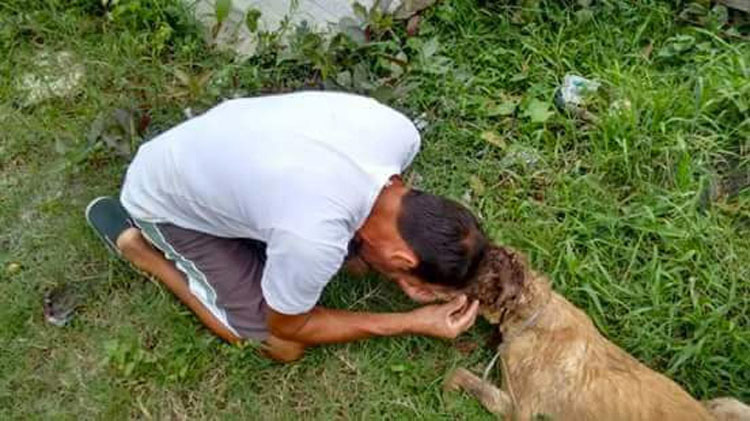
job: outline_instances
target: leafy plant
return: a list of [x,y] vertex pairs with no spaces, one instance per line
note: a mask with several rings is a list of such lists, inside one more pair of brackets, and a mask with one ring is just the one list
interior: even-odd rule
[[253,8],[249,8],[246,12],[245,17],[245,24],[247,28],[251,33],[255,33],[258,29],[258,26],[261,15],[261,11],[257,9]]
[[663,47],[659,51],[658,56],[662,58],[669,59],[678,57],[686,53],[694,48],[696,44],[696,38],[690,35],[677,35],[668,39]]
[[172,72],[177,83],[168,89],[168,93],[172,99],[178,99],[183,101],[192,102],[203,96],[207,90],[208,84],[214,73],[212,70],[206,70],[196,74],[190,73],[179,68],[173,68]]
[[223,26],[230,13],[232,6],[232,0],[215,0],[214,8],[216,23],[212,29],[212,37],[216,39],[216,37]]
[[111,339],[104,344],[107,363],[121,376],[128,378],[136,377],[140,375],[145,374],[152,370],[155,366],[157,359],[153,354],[140,347],[136,341],[130,340],[125,340]]

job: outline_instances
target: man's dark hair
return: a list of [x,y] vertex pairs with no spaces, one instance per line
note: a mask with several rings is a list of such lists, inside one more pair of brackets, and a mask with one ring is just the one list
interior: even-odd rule
[[403,197],[401,212],[398,218],[399,233],[419,258],[419,263],[412,273],[424,281],[459,288],[463,288],[474,275],[485,252],[487,241],[474,215],[465,207],[454,201],[417,190],[412,189]]

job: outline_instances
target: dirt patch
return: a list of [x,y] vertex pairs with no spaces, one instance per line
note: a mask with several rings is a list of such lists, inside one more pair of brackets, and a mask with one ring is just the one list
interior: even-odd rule
[[491,323],[500,323],[503,311],[507,310],[507,305],[515,300],[523,285],[527,275],[527,263],[522,255],[508,248],[493,245],[489,247],[480,265],[475,279],[466,290],[467,297],[479,300],[481,314]]

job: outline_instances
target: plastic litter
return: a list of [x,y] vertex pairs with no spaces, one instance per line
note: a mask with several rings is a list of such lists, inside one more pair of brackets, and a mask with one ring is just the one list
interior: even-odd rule
[[560,109],[575,112],[582,110],[586,103],[586,100],[596,93],[600,86],[599,82],[576,75],[572,74],[566,74],[563,80],[563,84],[556,90],[555,97],[555,105]]
[[536,170],[542,159],[539,153],[533,148],[517,144],[513,144],[507,148],[506,154],[500,162],[500,166],[504,168],[514,168],[512,167],[521,168],[527,170]]

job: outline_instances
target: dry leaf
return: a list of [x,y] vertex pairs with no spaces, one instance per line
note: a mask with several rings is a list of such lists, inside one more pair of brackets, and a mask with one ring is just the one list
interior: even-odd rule
[[501,149],[505,148],[506,144],[505,140],[501,136],[494,132],[490,131],[486,131],[481,134],[481,138],[487,142]]
[[472,190],[477,196],[479,196],[483,195],[486,189],[484,184],[482,180],[477,176],[476,175],[472,175],[469,179],[469,183]]

